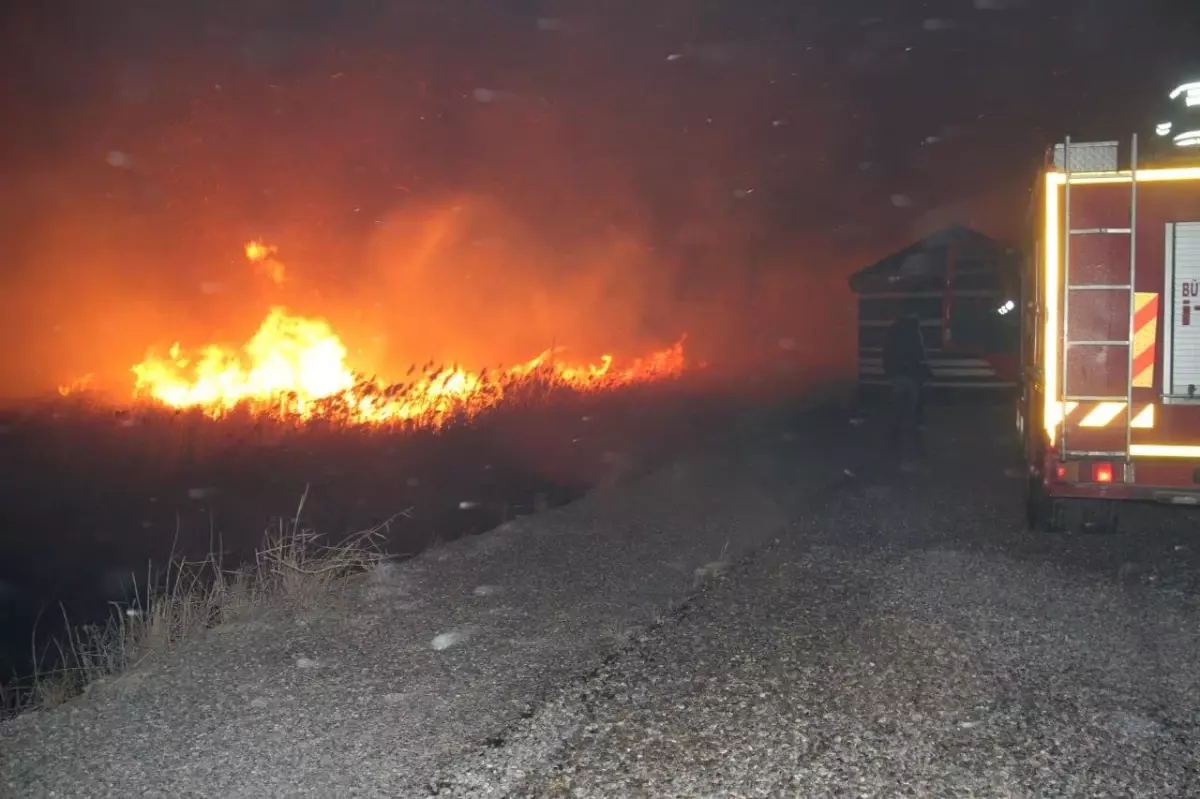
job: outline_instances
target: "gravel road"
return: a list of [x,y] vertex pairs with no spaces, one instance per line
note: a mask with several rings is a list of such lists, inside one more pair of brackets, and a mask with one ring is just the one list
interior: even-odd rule
[[1021,530],[1020,491],[1003,438],[973,413],[950,411],[931,423],[931,453],[916,472],[902,472],[876,458],[877,423],[822,440],[828,461],[843,460],[856,476],[817,504],[788,502],[786,473],[799,461],[780,453],[773,490],[792,511],[787,531],[775,544],[728,574],[666,624],[609,662],[583,686],[574,686],[512,733],[507,745],[467,754],[446,770],[444,794],[459,796],[622,797],[802,796],[807,797],[1200,797],[1200,618],[1195,591],[1195,519],[1152,507],[1129,517],[1125,536],[1039,539]]
[[417,797],[430,796],[592,797],[1200,796],[1200,656],[1195,519],[1150,508],[1129,519],[1127,534],[1092,538],[1036,537],[1021,530],[1020,482],[1006,445],[1007,419],[959,409],[932,417],[930,452],[916,470],[902,470],[878,454],[879,423],[835,413],[781,420],[647,478],[369,575],[319,613],[265,619],[217,632],[56,712],[30,715],[0,728],[0,785],[18,797]]

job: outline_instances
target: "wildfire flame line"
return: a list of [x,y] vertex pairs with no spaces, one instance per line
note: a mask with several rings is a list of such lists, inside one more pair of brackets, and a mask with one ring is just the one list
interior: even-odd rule
[[556,359],[562,348],[550,349],[524,363],[492,371],[473,372],[460,367],[426,368],[410,382],[392,385],[354,373],[345,364],[346,349],[325,320],[291,315],[284,308],[274,307],[241,352],[212,344],[191,355],[175,344],[166,357],[150,356],[132,368],[136,379],[135,397],[146,398],[176,409],[198,408],[217,419],[242,405],[258,413],[303,418],[336,414],[353,423],[373,424],[413,420],[436,426],[453,413],[472,415],[497,404],[518,385],[539,379],[583,391],[604,390],[679,374],[684,368],[683,341],[615,370],[613,356],[603,355],[598,363],[578,365]]
[[[325,319],[295,315],[280,306],[272,307],[256,333],[240,350],[212,343],[190,354],[174,343],[166,357],[151,355],[131,368],[135,378],[134,396],[177,409],[196,408],[217,419],[240,407],[280,417],[305,419],[332,415],[350,423],[375,424],[411,422],[437,426],[454,414],[473,415],[497,404],[521,386],[532,386],[540,381],[584,391],[599,391],[680,374],[685,364],[682,338],[672,346],[615,369],[612,355],[603,355],[597,364],[568,364],[558,359],[564,348],[552,348],[521,364],[478,373],[456,366],[434,369],[431,363],[407,383],[391,384],[355,373],[345,363],[347,349]],[[246,257],[253,262],[273,261],[274,248],[252,241],[246,245]]]

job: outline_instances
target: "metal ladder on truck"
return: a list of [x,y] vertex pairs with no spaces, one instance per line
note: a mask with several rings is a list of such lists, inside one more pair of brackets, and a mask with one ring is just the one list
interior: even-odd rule
[[[1070,457],[1098,457],[1123,458],[1127,470],[1131,461],[1130,455],[1133,418],[1133,390],[1134,326],[1136,271],[1136,246],[1138,139],[1136,133],[1132,136],[1130,170],[1130,212],[1128,228],[1073,228],[1071,224],[1072,146],[1070,137],[1066,137],[1062,146],[1064,182],[1063,217],[1063,278],[1061,338],[1060,391],[1062,407],[1059,438],[1060,458],[1064,460]],[[1107,341],[1071,339],[1069,310],[1072,293],[1085,291],[1125,291],[1128,296],[1128,334],[1126,339]],[[1071,268],[1071,242],[1078,236],[1128,236],[1129,242],[1129,266],[1127,282],[1114,284],[1073,284]],[[1069,375],[1068,362],[1071,349],[1098,346],[1125,347],[1128,355],[1124,394],[1111,396],[1074,394],[1068,382]],[[1068,440],[1067,409],[1070,403],[1122,403],[1125,417],[1125,438],[1123,451],[1071,450]],[[1116,174],[1119,170],[1114,157],[1111,169],[1095,170],[1080,170],[1093,178],[1098,173]],[[1105,143],[1115,150],[1117,142]],[[1087,145],[1076,145],[1077,151]]]

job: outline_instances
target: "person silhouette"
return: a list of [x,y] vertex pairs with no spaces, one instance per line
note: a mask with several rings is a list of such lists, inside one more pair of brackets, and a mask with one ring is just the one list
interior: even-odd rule
[[883,354],[884,372],[892,386],[892,412],[889,440],[890,448],[907,457],[914,447],[920,450],[923,425],[923,387],[931,375],[921,334],[919,315],[910,313],[892,322],[888,329]]

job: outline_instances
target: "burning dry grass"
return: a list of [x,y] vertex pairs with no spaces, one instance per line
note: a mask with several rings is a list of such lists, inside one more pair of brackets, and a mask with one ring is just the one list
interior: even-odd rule
[[[408,424],[433,428],[459,417],[474,417],[514,395],[565,388],[594,393],[680,375],[685,368],[684,337],[671,346],[620,365],[607,353],[594,363],[569,363],[561,360],[562,347],[553,347],[523,363],[475,372],[458,365],[412,367],[403,382],[391,383],[353,371],[346,363],[347,347],[324,319],[298,316],[275,306],[252,339],[239,350],[214,344],[190,354],[173,345],[168,358],[151,356],[131,369],[136,377],[135,397],[178,409],[200,409],[216,419],[242,407],[253,413],[287,419],[326,418],[346,423],[375,425]],[[59,393],[70,395],[71,387],[63,386]]]
[[[291,525],[282,522],[267,531],[253,563],[227,571],[216,554],[199,561],[172,559],[163,580],[126,605],[115,605],[107,623],[74,627],[67,625],[68,633],[49,648],[53,651],[34,652],[35,671],[30,677],[7,687],[0,683],[0,718],[32,710],[54,708],[88,691],[94,684],[116,678],[170,647],[176,646],[218,625],[237,621],[269,609],[300,610],[315,606],[340,586],[343,577],[371,570],[388,557],[382,548],[390,520],[333,545],[322,544],[320,535],[299,525],[307,498],[306,489]],[[39,666],[50,657],[61,664],[45,671]]]
[[466,428],[482,429],[501,419],[544,414],[551,410],[584,409],[618,395],[631,396],[684,394],[703,373],[699,370],[685,374],[667,369],[647,371],[653,378],[624,382],[618,374],[583,385],[571,382],[544,366],[523,375],[492,376],[485,372],[471,394],[444,393],[437,403],[409,405],[409,412],[373,419],[364,418],[361,408],[392,406],[397,402],[407,403],[413,385],[421,385],[423,396],[431,379],[440,383],[459,373],[454,368],[425,369],[415,383],[381,387],[364,378],[353,391],[314,399],[294,392],[278,392],[264,399],[244,398],[228,406],[173,408],[155,400],[116,401],[102,393],[82,389],[21,411],[17,425],[38,427],[41,445],[51,438],[74,439],[85,426],[90,440],[110,429],[105,437],[116,451],[135,443],[138,453],[161,451],[166,455],[187,451],[193,460],[204,460],[213,448],[219,450],[236,441],[266,446],[288,446],[302,439],[333,438],[343,442],[399,435],[429,437]]

